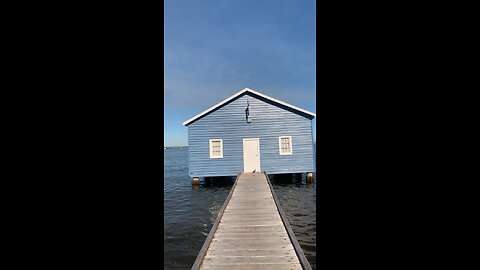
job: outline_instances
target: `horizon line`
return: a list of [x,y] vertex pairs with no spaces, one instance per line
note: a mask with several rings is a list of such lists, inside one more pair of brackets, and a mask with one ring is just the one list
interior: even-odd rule
[[[169,145],[164,145],[164,147],[188,147],[188,145],[173,145],[167,146]],[[316,143],[316,141],[313,142]]]

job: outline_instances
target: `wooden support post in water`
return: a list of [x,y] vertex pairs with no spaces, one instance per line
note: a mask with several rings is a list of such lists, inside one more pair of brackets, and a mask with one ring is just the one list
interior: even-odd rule
[[194,177],[192,181],[192,185],[197,186],[195,185],[199,185],[199,178],[198,177]]
[[210,185],[213,183],[213,177],[205,177],[205,184]]
[[306,175],[306,182],[308,183],[312,183],[313,181],[313,174],[312,172],[308,172]]

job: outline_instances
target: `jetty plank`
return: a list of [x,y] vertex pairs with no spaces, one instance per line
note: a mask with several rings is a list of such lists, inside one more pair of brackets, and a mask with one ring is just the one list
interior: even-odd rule
[[248,270],[261,269],[273,269],[278,270],[287,269],[291,270],[304,269],[311,269],[300,248],[276,199],[266,173],[242,173],[237,178],[204,244],[191,270],[238,269]]
[[302,269],[300,265],[298,264],[293,264],[289,263],[287,264],[259,264],[253,265],[255,264],[245,265],[236,265],[232,264],[228,265],[206,265],[201,269],[208,270],[223,270],[227,269],[236,270],[283,270]]

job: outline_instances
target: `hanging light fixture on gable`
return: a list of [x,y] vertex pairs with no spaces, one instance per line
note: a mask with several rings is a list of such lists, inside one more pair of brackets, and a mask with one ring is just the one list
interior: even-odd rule
[[246,117],[246,121],[249,125],[252,121],[252,120],[249,114],[249,106],[248,95],[247,98],[247,108],[245,110]]

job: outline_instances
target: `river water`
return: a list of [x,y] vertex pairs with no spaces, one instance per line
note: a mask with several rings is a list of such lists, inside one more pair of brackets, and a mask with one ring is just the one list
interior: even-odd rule
[[[233,185],[233,180],[217,179],[213,183],[206,185],[192,186],[188,173],[188,148],[171,148],[164,150],[164,269],[190,269],[194,262],[227,196]],[[305,174],[301,183],[291,178],[282,179],[273,177],[271,181],[276,194],[291,226],[303,250],[313,269],[316,269],[316,181],[312,184],[305,184]]]

